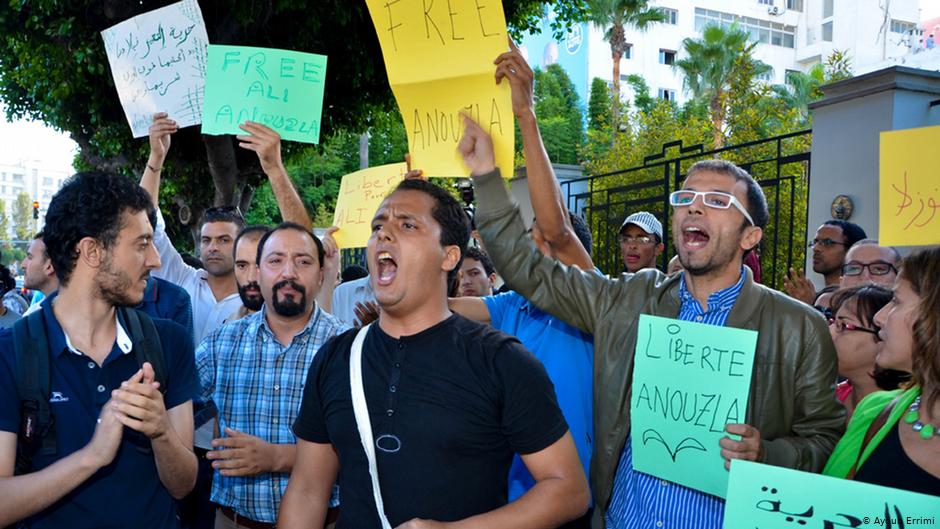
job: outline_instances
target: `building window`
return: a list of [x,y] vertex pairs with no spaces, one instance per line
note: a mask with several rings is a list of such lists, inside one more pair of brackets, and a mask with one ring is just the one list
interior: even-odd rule
[[676,94],[675,90],[669,89],[660,88],[658,91],[658,98],[663,100],[670,101],[676,101]]
[[628,42],[625,46],[624,51],[622,57],[622,59],[632,59],[632,49],[633,45],[629,43]]
[[891,20],[890,29],[891,32],[902,34],[912,34],[916,29],[916,24],[914,23],[897,20]]
[[826,42],[833,42],[833,22],[829,21],[822,25],[822,40]]
[[674,9],[666,8],[661,8],[661,10],[665,16],[665,23],[672,25],[677,25],[678,15],[678,11]]
[[799,12],[803,12],[803,0],[786,0],[786,5],[787,9],[792,10]]
[[6,172],[2,172],[1,174],[0,172],[0,179],[1,177],[3,182],[7,181],[7,174]]
[[43,180],[43,186],[52,186],[53,184],[53,179],[49,177],[44,177]]
[[676,52],[672,50],[660,49],[659,52],[659,64],[672,65],[675,63],[676,56]]
[[762,73],[756,76],[756,79],[763,81],[772,82],[774,78],[775,72],[772,67],[766,72]]
[[12,181],[18,183],[22,183],[24,180],[24,174],[14,173],[12,176]]
[[834,6],[834,0],[823,0],[823,11],[822,18],[828,18],[833,16]]
[[774,4],[774,0],[758,0],[758,3],[764,5],[772,6]]
[[695,26],[697,31],[702,31],[706,25],[719,25],[725,28],[730,27],[735,21],[743,29],[749,33],[752,40],[756,42],[794,49],[796,27],[749,17],[744,17],[696,7],[695,14]]

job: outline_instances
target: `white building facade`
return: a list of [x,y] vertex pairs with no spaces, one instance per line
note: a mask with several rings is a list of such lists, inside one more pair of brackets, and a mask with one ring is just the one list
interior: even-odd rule
[[[66,171],[48,166],[40,161],[30,160],[0,162],[0,198],[4,201],[6,214],[9,221],[10,233],[4,234],[0,233],[0,239],[8,240],[13,238],[14,223],[12,213],[18,195],[25,192],[29,195],[31,203],[35,201],[39,203],[39,218],[36,222],[37,229],[42,229],[47,208],[54,194],[59,190],[70,173]],[[30,209],[30,217],[32,220],[32,209]]]
[[[646,33],[627,27],[626,38],[630,45],[620,64],[622,98],[632,99],[633,95],[625,80],[631,74],[641,74],[650,88],[651,96],[683,102],[691,96],[684,92],[682,72],[671,64],[683,56],[682,41],[687,37],[698,38],[707,24],[729,25],[736,23],[751,34],[752,41],[758,42],[754,55],[774,69],[762,79],[773,84],[784,84],[788,70],[807,72],[812,66],[825,60],[833,50],[844,50],[850,56],[854,74],[866,72],[869,66],[908,54],[921,38],[919,4],[917,0],[738,0],[656,0],[650,3],[667,11],[667,22],[654,24]],[[561,42],[552,42],[546,25],[542,35],[522,39],[529,62],[534,67],[544,67],[554,59],[566,68],[586,105],[590,81],[595,77],[612,82],[612,62],[609,44],[603,39],[604,29],[581,23]],[[887,14],[880,3],[889,4]]]

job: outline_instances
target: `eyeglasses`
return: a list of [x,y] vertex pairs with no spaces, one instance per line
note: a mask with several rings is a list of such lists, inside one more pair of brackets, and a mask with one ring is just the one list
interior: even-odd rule
[[839,245],[848,246],[848,244],[844,242],[836,241],[827,237],[826,239],[813,239],[808,245],[808,247],[821,246],[825,248],[831,248],[832,246]]
[[863,327],[850,323],[840,319],[836,319],[831,324],[839,334],[850,331],[856,331],[868,333],[877,336],[878,332],[877,330]]
[[876,261],[869,263],[862,263],[855,261],[851,261],[844,265],[842,270],[844,275],[849,276],[860,276],[867,267],[870,274],[874,276],[882,276],[892,272],[897,273],[895,266],[890,263],[883,261]]
[[740,202],[732,195],[727,193],[714,191],[704,192],[689,190],[679,190],[670,194],[670,204],[674,207],[681,207],[690,206],[698,196],[702,197],[703,204],[708,207],[718,209],[728,209],[733,206],[738,209],[753,227],[755,224],[751,216]]
[[651,236],[638,236],[634,237],[632,236],[620,235],[618,238],[621,244],[628,244],[647,245],[652,244],[656,242],[655,238]]
[[834,314],[831,308],[817,305],[813,307],[822,314],[826,319],[828,324],[832,324],[834,320]]

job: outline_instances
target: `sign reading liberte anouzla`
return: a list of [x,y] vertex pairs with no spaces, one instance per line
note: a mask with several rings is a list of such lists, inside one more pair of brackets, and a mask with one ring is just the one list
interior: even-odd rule
[[635,353],[631,410],[631,442],[633,466],[636,470],[720,497],[726,494],[728,478],[720,452],[719,440],[726,435],[725,424],[744,423],[758,334],[754,331],[671,319],[641,314]]
[[115,25],[101,32],[116,89],[134,137],[146,137],[154,112],[165,112],[182,127],[201,124],[206,71],[208,37],[200,8],[196,0],[184,0],[177,3],[136,16]]

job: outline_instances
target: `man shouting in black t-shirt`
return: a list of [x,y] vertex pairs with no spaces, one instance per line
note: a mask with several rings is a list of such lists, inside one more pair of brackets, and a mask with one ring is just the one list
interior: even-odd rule
[[[357,329],[338,336],[321,347],[310,367],[299,416],[293,427],[298,439],[296,463],[281,507],[278,528],[297,529],[323,524],[332,485],[339,473],[341,507],[337,529],[404,528],[439,528],[459,521],[468,527],[554,528],[585,513],[590,495],[574,444],[554,397],[554,390],[542,365],[513,338],[450,312],[447,303],[448,279],[459,267],[469,234],[468,218],[454,198],[439,187],[422,180],[405,180],[383,201],[373,220],[367,255],[373,291],[381,309],[378,322],[366,330],[361,345],[361,368],[353,363],[352,373],[362,373],[360,385],[368,412],[355,416],[350,361]],[[507,505],[507,476],[514,453],[519,453],[537,483],[527,494]],[[375,467],[371,467],[363,442],[374,453]],[[376,507],[381,502],[387,523]],[[364,426],[372,433],[359,436]]]

